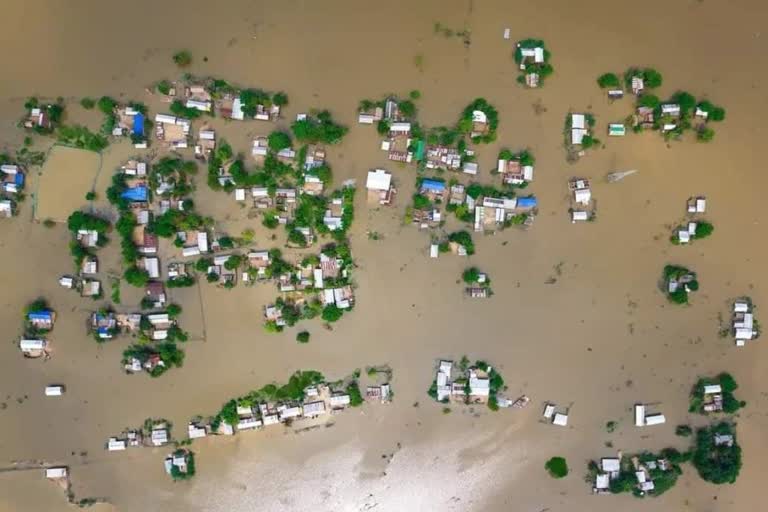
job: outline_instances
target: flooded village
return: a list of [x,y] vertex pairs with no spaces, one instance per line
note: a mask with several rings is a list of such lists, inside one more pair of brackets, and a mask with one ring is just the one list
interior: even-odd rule
[[[768,286],[757,262],[765,244],[759,234],[765,178],[754,156],[764,109],[764,72],[748,67],[768,49],[761,25],[767,7],[746,0],[728,8],[708,1],[627,10],[599,2],[589,9],[559,1],[547,6],[458,1],[368,6],[234,3],[235,20],[200,15],[207,6],[135,5],[150,15],[135,24],[121,24],[105,5],[67,6],[44,0],[23,7],[12,2],[4,19],[8,79],[0,89],[0,225],[5,293],[0,316],[7,328],[0,384],[0,510],[308,510],[597,510],[633,509],[730,511],[754,508],[761,500],[761,459],[766,430],[761,306]],[[657,17],[687,20],[672,45]],[[731,37],[741,50],[738,56],[721,52],[720,37]],[[718,28],[718,38],[700,38],[700,30]],[[410,12],[391,25],[392,8]]]

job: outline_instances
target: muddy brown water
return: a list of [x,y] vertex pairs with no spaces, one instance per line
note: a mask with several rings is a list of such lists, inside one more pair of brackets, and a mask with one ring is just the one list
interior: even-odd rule
[[[0,223],[1,322],[6,326],[0,368],[0,466],[21,460],[43,460],[71,465],[76,495],[108,497],[117,510],[458,510],[675,510],[729,511],[754,509],[761,502],[766,414],[764,340],[739,349],[717,335],[719,314],[727,316],[729,299],[746,294],[764,305],[768,283],[759,262],[766,249],[763,192],[768,184],[759,157],[768,106],[761,63],[768,48],[764,27],[768,8],[763,2],[651,1],[631,7],[606,1],[529,3],[446,1],[369,3],[236,1],[213,9],[210,3],[158,4],[142,0],[120,7],[90,0],[79,2],[10,1],[0,22],[5,80],[0,85],[0,146],[17,148],[24,135],[14,127],[28,94],[66,98],[70,120],[98,127],[98,116],[77,106],[78,97],[107,95],[144,101],[157,113],[163,106],[143,90],[155,80],[178,76],[169,56],[180,47],[188,48],[196,58],[190,72],[224,77],[236,83],[287,92],[291,101],[279,126],[310,108],[328,108],[351,129],[347,139],[328,153],[337,181],[354,177],[362,184],[367,170],[381,166],[392,171],[401,191],[393,208],[369,208],[359,193],[351,241],[359,267],[356,310],[328,333],[316,321],[298,326],[313,332],[309,345],[297,345],[294,328],[276,336],[262,332],[260,308],[276,295],[272,286],[223,290],[208,286],[170,293],[184,308],[182,324],[192,335],[184,367],[158,379],[123,375],[118,363],[126,338],[98,346],[85,333],[84,320],[96,305],[56,286],[58,276],[72,270],[64,225],[49,229],[33,221],[29,198],[17,218]],[[451,123],[470,100],[482,95],[499,108],[498,142],[478,148],[481,180],[488,181],[500,147],[530,148],[538,159],[531,191],[540,199],[540,213],[531,231],[510,230],[477,240],[477,253],[469,262],[450,257],[428,259],[429,237],[400,222],[415,178],[413,169],[387,163],[373,128],[356,125],[355,107],[359,99],[420,89],[419,118],[426,125]],[[395,402],[387,407],[371,406],[334,417],[334,427],[298,434],[280,429],[194,443],[200,472],[193,482],[173,485],[162,470],[163,449],[110,453],[102,450],[106,438],[153,415],[172,419],[179,436],[191,415],[214,413],[224,400],[304,368],[316,368],[335,379],[366,365],[388,362],[394,369]],[[737,395],[749,403],[737,420],[745,464],[737,484],[717,487],[702,482],[689,466],[675,489],[648,504],[626,497],[592,497],[583,479],[586,460],[625,451],[686,445],[674,435],[675,424],[703,422],[686,414],[686,394],[698,375],[729,370],[741,385]],[[561,132],[568,109],[594,111],[599,135],[630,112],[630,98],[609,105],[594,80],[603,71],[619,72],[631,65],[653,65],[665,75],[661,97],[682,88],[726,106],[729,115],[712,144],[665,143],[654,133],[609,140],[576,164],[565,164]],[[502,371],[512,395],[525,392],[534,400],[528,410],[495,412],[456,408],[448,415],[426,397],[435,358],[464,355],[489,360]],[[15,347],[24,303],[44,294],[60,314],[53,336],[54,354],[48,362],[23,360]],[[516,85],[511,42],[529,36],[544,38],[557,71],[541,90],[527,92]],[[52,496],[58,489],[23,472],[0,475],[0,505],[7,510],[64,510]],[[207,190],[202,169],[195,203],[231,235],[253,226],[258,247],[281,245],[231,199]],[[687,197],[706,194],[715,236],[684,248],[669,245],[670,225],[682,219]],[[682,263],[698,272],[702,287],[685,309],[669,306],[655,285],[667,262]],[[574,175],[593,179],[599,217],[597,223],[569,224],[566,180]],[[489,302],[466,301],[457,280],[467,263],[489,272],[496,294]],[[111,146],[103,155],[95,208],[102,208],[111,172],[135,152],[127,143]],[[221,124],[215,126],[239,151],[248,152],[250,139],[273,129],[265,123]],[[631,405],[638,401],[657,404],[668,423],[645,429],[632,427]],[[538,422],[544,400],[571,407],[569,426],[562,430]],[[566,456],[573,473],[561,481],[550,480],[542,466],[552,455]],[[100,252],[105,275],[121,271],[115,244]],[[471,32],[471,45],[434,33],[434,24]],[[601,182],[606,172],[632,168],[641,172],[615,185]],[[68,385],[61,399],[45,399],[42,388],[53,381]],[[60,188],[69,200],[86,194],[75,179]],[[123,304],[137,303],[140,295],[123,285]],[[619,421],[615,433],[606,433],[606,421]],[[382,234],[383,240],[368,240],[368,230]],[[513,41],[501,36],[509,26]]]

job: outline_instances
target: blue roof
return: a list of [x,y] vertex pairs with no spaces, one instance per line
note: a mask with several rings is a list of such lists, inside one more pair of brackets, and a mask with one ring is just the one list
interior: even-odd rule
[[43,311],[36,311],[28,313],[28,318],[31,322],[31,320],[47,321],[52,321],[52,312],[45,310]]
[[109,329],[105,327],[99,327],[97,330],[98,334],[100,335],[104,335],[109,334]]
[[141,113],[139,113],[134,116],[133,129],[133,134],[139,136],[144,136],[144,115]]
[[23,186],[25,177],[23,173],[19,172],[18,171],[15,175],[15,184],[19,187]]
[[518,198],[517,203],[518,208],[533,208],[537,206],[537,200],[533,195],[528,197],[522,197]]
[[437,192],[443,192],[445,189],[445,183],[439,181],[428,179],[422,180],[421,189],[426,190]]
[[121,194],[121,198],[136,202],[144,202],[148,201],[148,190],[146,186],[137,186],[126,190]]

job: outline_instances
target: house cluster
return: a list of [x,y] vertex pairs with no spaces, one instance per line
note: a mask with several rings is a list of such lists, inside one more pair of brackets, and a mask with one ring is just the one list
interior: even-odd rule
[[40,130],[49,131],[53,125],[50,115],[46,112],[47,108],[45,106],[37,105],[30,109],[27,116],[23,121],[24,128],[34,130]]
[[732,329],[736,341],[736,346],[744,346],[746,342],[757,338],[759,334],[757,327],[757,322],[754,317],[752,301],[746,300],[736,300],[733,306]]
[[689,293],[696,290],[690,286],[696,281],[696,277],[694,273],[690,272],[683,272],[668,276],[667,284],[667,291],[670,295],[675,293],[679,290],[683,290],[687,293]]
[[[540,76],[535,70],[536,66],[540,66],[545,64],[545,51],[543,47],[539,46],[531,47],[527,46],[525,47],[518,43],[517,45],[520,56],[519,63],[520,70],[525,72],[525,84],[531,88],[535,88],[539,86]],[[530,64],[534,64],[529,71],[528,69]]]
[[192,456],[188,450],[178,449],[164,459],[164,467],[167,474],[174,476],[175,474],[186,475],[190,472],[190,466],[191,468],[190,460]]
[[389,160],[408,163],[412,162],[414,158],[412,147],[413,140],[411,120],[400,110],[398,100],[392,96],[379,103],[371,103],[369,108],[359,111],[358,116],[358,123],[365,124],[386,123],[387,128],[380,146],[382,151],[386,151]]
[[[457,171],[462,169],[462,155],[457,148],[439,145],[431,145],[426,148],[425,157],[425,168],[434,170],[439,169],[453,171]],[[477,167],[475,166],[469,170],[474,172],[468,172],[471,174],[476,174]],[[469,156],[473,156],[471,150]]]
[[[627,470],[631,469],[634,474],[636,481],[635,487],[638,495],[643,496],[654,491],[655,487],[653,476],[659,472],[675,471],[669,460],[662,458],[655,458],[641,461],[639,457],[633,456],[627,466]],[[602,458],[595,476],[595,483],[593,489],[594,494],[609,494],[611,481],[615,480],[623,473],[622,464],[626,464],[625,460],[620,456],[616,458]]]
[[538,205],[537,200],[534,196],[522,197],[497,197],[481,196],[475,201],[474,208],[474,231],[479,232],[494,231],[500,227],[505,225],[518,215],[524,216],[524,225],[529,226],[535,217],[535,211]]
[[482,272],[478,272],[474,281],[474,282],[469,283],[465,290],[466,295],[471,298],[487,298],[491,296],[492,292],[489,283],[489,279],[487,274]]
[[463,371],[450,360],[440,360],[435,378],[436,390],[436,400],[440,402],[446,402],[454,401],[464,403],[487,403],[490,396],[490,377],[491,367],[470,367]]
[[372,204],[389,205],[392,203],[396,192],[392,182],[392,175],[388,172],[382,169],[377,169],[368,172],[366,182],[366,188],[368,192],[368,202]]
[[504,183],[510,185],[520,185],[533,181],[534,169],[533,165],[523,165],[519,159],[513,158],[509,159],[503,158],[499,158],[497,168],[497,173],[501,175]]
[[115,111],[115,116],[116,122],[111,135],[119,137],[126,136],[130,137],[136,149],[147,149],[146,128],[146,115],[134,106],[128,105],[116,106]]
[[572,113],[570,116],[570,142],[572,146],[578,146],[582,145],[585,137],[591,135],[590,131],[591,129],[588,120],[587,115],[582,113]]
[[[349,282],[350,276],[350,270],[348,262],[341,258],[321,252],[318,259],[312,262],[308,259],[296,266],[290,271],[274,276],[279,292],[284,294],[286,300],[294,309],[308,304],[313,298],[317,298],[323,307],[334,306],[343,310],[351,309],[355,302],[354,290]],[[284,316],[283,306],[279,304],[270,304],[264,309],[265,321],[274,323],[278,328],[288,325]],[[249,256],[249,262],[260,269],[271,264],[268,253],[266,259]]]
[[124,451],[128,448],[137,448],[143,446],[154,448],[167,445],[172,442],[170,424],[164,420],[148,420],[142,429],[136,429],[123,431],[119,436],[111,437],[107,440],[106,447],[107,451],[114,452]]
[[[119,436],[109,438],[106,444],[107,451],[123,451],[129,448],[143,446],[145,438],[140,430],[127,430]],[[157,433],[148,437],[148,442],[153,446],[160,446],[168,442],[168,430],[163,424],[157,427]],[[154,444],[153,440],[157,440],[160,444]]]
[[643,404],[635,404],[634,409],[635,426],[640,427],[664,424],[666,420],[665,416],[661,413],[647,413],[647,405]]
[[445,198],[446,192],[446,184],[442,181],[434,179],[422,179],[418,189],[418,194],[424,197],[428,200],[428,206],[415,205],[413,212],[413,223],[417,225],[421,228],[429,228],[438,226],[443,220],[443,213],[440,208]]
[[235,426],[237,432],[283,423],[289,423],[302,419],[313,419],[331,413],[339,412],[350,406],[350,395],[342,392],[333,392],[328,385],[320,385],[304,389],[306,399],[302,402],[264,402],[254,406],[243,404],[237,406],[238,422]]
[[167,114],[157,114],[154,119],[155,123],[155,132],[157,139],[171,149],[184,149],[189,147],[189,143],[191,128],[191,121],[186,119]]
[[39,309],[28,312],[26,316],[26,331],[19,343],[19,347],[23,355],[28,358],[37,358],[43,356],[49,357],[48,350],[49,344],[46,336],[53,328],[56,317],[56,313],[49,309]]
[[207,161],[209,157],[216,147],[216,132],[208,125],[203,125],[198,131],[197,139],[194,148],[195,158],[205,161]]
[[565,409],[564,412],[558,412],[558,408],[556,404],[551,403],[547,402],[543,411],[543,417],[546,422],[554,425],[563,427],[567,426],[568,422],[569,410]]
[[15,202],[14,200],[23,189],[25,184],[25,174],[22,168],[15,164],[7,164],[0,165],[0,181],[2,185],[2,194],[0,194],[0,217],[12,217],[15,211]]
[[723,412],[723,395],[722,386],[719,384],[705,384],[703,387],[703,397],[702,410],[707,413],[718,412]]
[[571,223],[594,220],[596,212],[594,202],[592,198],[590,182],[585,179],[572,179],[569,183],[569,190],[571,194]]

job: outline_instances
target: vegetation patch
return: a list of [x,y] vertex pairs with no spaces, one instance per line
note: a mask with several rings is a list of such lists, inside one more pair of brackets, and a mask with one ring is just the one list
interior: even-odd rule
[[692,461],[702,479],[715,484],[731,484],[735,482],[740,472],[742,464],[742,451],[737,442],[735,428],[731,423],[723,422],[716,425],[699,429],[696,434],[696,444]]

